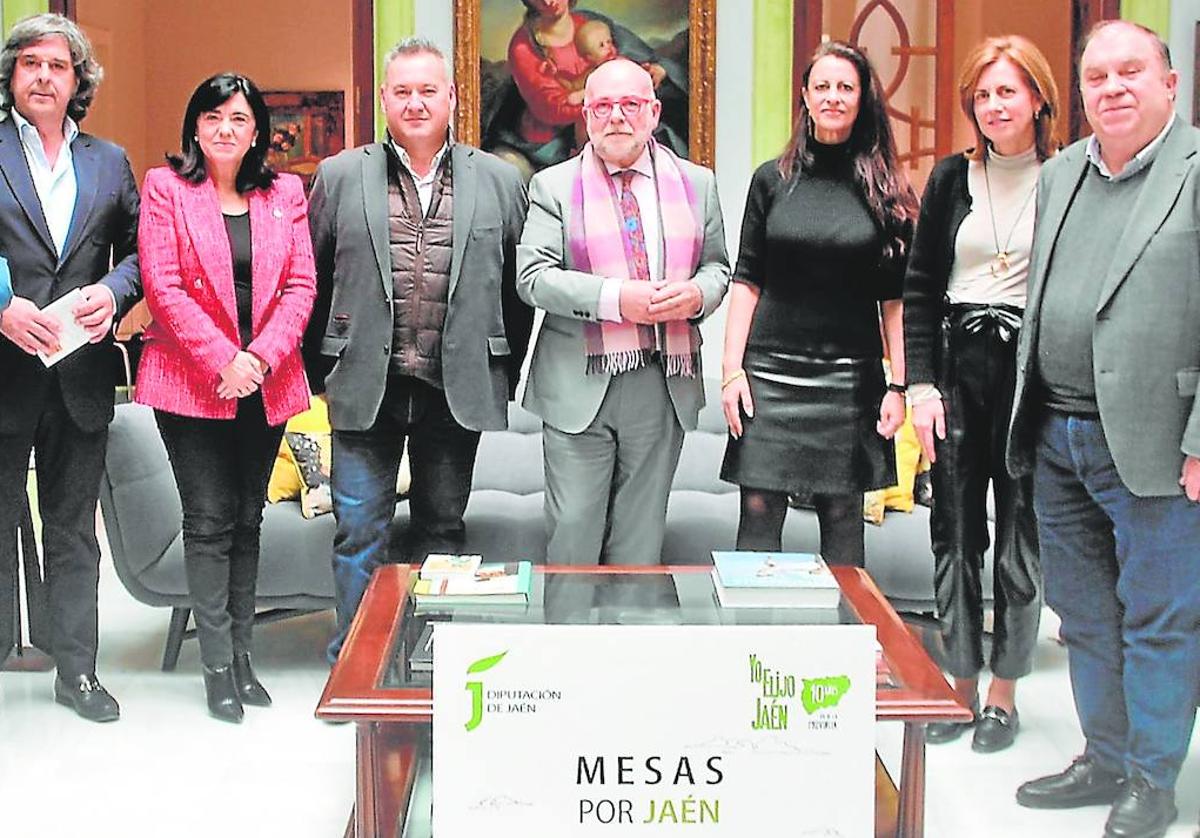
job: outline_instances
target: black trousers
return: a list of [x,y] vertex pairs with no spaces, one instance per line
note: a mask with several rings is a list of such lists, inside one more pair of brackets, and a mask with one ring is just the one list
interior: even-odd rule
[[984,554],[989,544],[986,509],[987,488],[990,481],[995,498],[994,631],[990,667],[995,676],[1013,680],[1030,673],[1042,605],[1042,582],[1031,478],[1014,479],[1008,475],[1005,462],[1006,433],[1014,396],[1017,334],[992,317],[977,318],[965,328],[962,318],[950,318],[943,353],[943,395],[946,408],[947,438],[936,442],[936,461],[932,467],[933,505],[931,517],[931,542],[935,559],[935,589],[940,621],[944,668],[957,678],[975,678],[983,667],[983,602],[981,580]]
[[[57,374],[51,372],[51,380],[43,392],[44,403],[35,425],[13,434],[0,434],[0,533],[11,539],[24,509],[30,451],[35,454],[51,635],[51,649],[59,674],[66,680],[95,672],[98,640],[98,586],[100,553],[96,532],[96,508],[107,440],[107,428],[85,433],[73,421],[64,405]],[[0,551],[5,566],[0,567],[0,590],[11,592],[16,577],[15,551]]]
[[228,664],[235,653],[249,652],[254,619],[261,523],[268,479],[283,432],[283,426],[268,426],[259,392],[240,400],[234,420],[192,418],[155,410],[156,420],[176,478],[182,506],[185,569],[202,661],[208,668]]

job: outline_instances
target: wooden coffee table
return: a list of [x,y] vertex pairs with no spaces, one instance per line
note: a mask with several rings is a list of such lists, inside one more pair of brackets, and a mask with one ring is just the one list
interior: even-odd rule
[[[357,726],[357,800],[345,835],[357,838],[428,838],[428,814],[408,805],[414,786],[422,772],[428,772],[433,705],[430,674],[409,672],[408,654],[427,619],[451,619],[455,621],[722,624],[803,624],[811,621],[811,612],[774,609],[721,609],[713,599],[710,566],[600,567],[535,567],[535,588],[529,609],[507,610],[497,608],[416,614],[408,593],[412,569],[406,565],[382,566],[373,577],[316,709],[318,719],[355,722]],[[958,701],[946,680],[864,570],[853,568],[833,568],[843,594],[839,616],[820,621],[874,624],[883,653],[877,664],[876,719],[905,724],[900,781],[895,785],[877,758],[876,834],[912,838],[923,836],[925,776],[925,724],[937,721],[970,721],[972,712]],[[639,613],[637,608],[582,607],[569,614],[543,608],[545,585],[572,584],[576,595],[593,587],[601,598],[606,588],[638,586],[666,590],[670,601],[658,602]]]

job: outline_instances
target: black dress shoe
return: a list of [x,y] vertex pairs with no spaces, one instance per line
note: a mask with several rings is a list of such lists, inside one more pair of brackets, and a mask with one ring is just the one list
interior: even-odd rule
[[54,686],[54,697],[56,702],[70,707],[82,718],[96,722],[109,722],[119,719],[120,712],[118,703],[99,682],[94,674],[83,674],[68,682],[60,675],[56,675]]
[[273,703],[269,694],[258,680],[252,668],[249,653],[235,653],[232,664],[233,676],[238,695],[243,705],[267,707]]
[[1017,803],[1028,808],[1061,809],[1113,803],[1120,794],[1125,781],[1123,775],[1098,766],[1091,757],[1085,755],[1075,759],[1069,767],[1062,772],[1026,782],[1019,787],[1016,793]]
[[1002,750],[1012,745],[1019,728],[1019,715],[1015,707],[1011,713],[997,706],[991,705],[984,708],[974,731],[971,749],[985,754]]
[[245,714],[235,686],[231,665],[226,664],[218,667],[203,667],[203,675],[209,712],[214,718],[233,723],[240,723]]
[[926,744],[942,744],[954,741],[961,737],[965,732],[973,728],[979,720],[979,700],[977,695],[971,703],[972,720],[968,722],[934,722],[926,725]]
[[1173,790],[1155,788],[1139,775],[1135,775],[1124,784],[1122,792],[1113,805],[1105,825],[1104,838],[1161,838],[1177,816]]

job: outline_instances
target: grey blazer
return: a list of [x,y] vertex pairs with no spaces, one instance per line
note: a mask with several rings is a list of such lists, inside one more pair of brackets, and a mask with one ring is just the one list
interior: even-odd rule
[[[374,423],[384,396],[393,334],[393,288],[389,248],[386,150],[377,142],[335,155],[319,165],[310,197],[310,219],[319,294],[302,348],[313,391],[327,394],[332,427],[338,430],[366,430]],[[497,430],[507,427],[507,401],[512,398],[529,341],[533,312],[515,294],[515,250],[527,209],[527,197],[521,177],[513,166],[473,147],[458,143],[451,147],[453,186],[452,248],[447,309],[441,348],[443,384],[450,409],[457,423],[471,430]]]
[[[1197,161],[1200,132],[1177,119],[1157,153],[1106,275],[1096,279],[1103,283],[1093,327],[1094,372],[1097,404],[1108,444],[1122,482],[1137,496],[1167,496],[1182,492],[1178,482],[1185,454],[1200,456],[1200,414],[1194,401],[1200,372],[1200,192]],[[1027,473],[1033,468],[1040,402],[1029,381],[1035,365],[1044,285],[1062,223],[1087,170],[1086,141],[1079,141],[1045,164],[1041,173],[1027,308],[1018,347],[1016,393],[1006,455],[1012,474]]]
[[[522,299],[546,312],[535,345],[523,405],[557,430],[576,434],[588,426],[597,414],[612,375],[586,373],[584,321],[597,321],[603,277],[574,270],[567,240],[571,195],[581,158],[577,157],[537,173],[530,183],[530,209],[519,247],[517,290]],[[697,323],[718,308],[731,277],[724,239],[723,221],[713,172],[683,160],[680,166],[703,203],[704,240],[699,266],[693,278],[703,294],[703,307]],[[684,430],[694,430],[704,401],[702,369],[697,368],[695,378],[669,377],[666,382],[679,421]]]

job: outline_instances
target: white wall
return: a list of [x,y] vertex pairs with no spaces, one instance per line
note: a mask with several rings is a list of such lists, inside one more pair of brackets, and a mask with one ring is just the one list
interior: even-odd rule
[[[751,163],[752,112],[751,107],[753,23],[752,4],[747,2],[721,2],[717,4],[716,141],[716,172],[725,221],[726,239],[732,264],[735,260],[746,194],[752,172]],[[453,50],[453,4],[445,0],[415,0],[416,34],[428,37],[443,46],[449,56]],[[707,376],[718,378],[725,317],[723,307],[703,325],[704,342],[703,357]]]
[[1195,39],[1196,25],[1200,18],[1200,0],[1172,0],[1169,44],[1172,55],[1172,63],[1180,74],[1179,93],[1177,100],[1177,110],[1182,117],[1190,122],[1192,118],[1195,56]]

